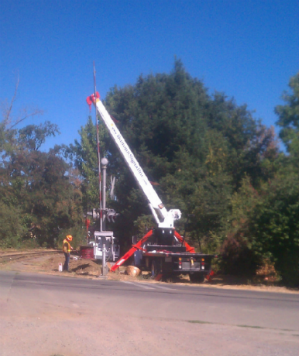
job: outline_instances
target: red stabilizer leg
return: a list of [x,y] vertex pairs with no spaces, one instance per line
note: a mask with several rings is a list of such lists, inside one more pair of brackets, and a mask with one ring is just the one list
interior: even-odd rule
[[151,229],[142,239],[137,242],[137,244],[133,245],[131,249],[114,264],[111,269],[112,272],[115,272],[117,268],[118,268],[127,260],[133,255],[135,251],[141,248],[143,244],[153,233],[153,232]]
[[186,252],[193,253],[195,253],[195,251],[194,247],[191,247],[182,237],[176,230],[174,233],[174,234],[177,239],[181,242],[183,243],[186,248]]
[[208,282],[211,282],[212,278],[215,274],[216,273],[212,270],[207,276],[206,274],[206,278]]
[[160,273],[153,279],[156,281],[160,281],[162,279],[163,275],[164,274]]

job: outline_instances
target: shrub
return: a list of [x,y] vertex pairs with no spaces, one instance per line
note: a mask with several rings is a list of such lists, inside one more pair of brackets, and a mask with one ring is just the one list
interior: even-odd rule
[[1,223],[0,236],[0,246],[6,248],[12,247],[16,247],[20,244],[21,238],[25,230],[21,223],[19,216],[20,216],[19,210],[15,206],[10,206],[0,201],[0,219]]
[[253,250],[249,248],[247,241],[242,236],[238,235],[232,235],[227,238],[223,243],[221,249],[220,258],[219,262],[221,270],[225,273],[234,275],[251,277],[254,276],[258,267],[261,263],[261,259],[257,256]]

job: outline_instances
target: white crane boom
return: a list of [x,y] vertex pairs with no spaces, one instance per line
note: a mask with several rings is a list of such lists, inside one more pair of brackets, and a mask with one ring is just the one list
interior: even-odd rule
[[173,228],[174,226],[173,221],[181,218],[181,211],[178,209],[172,209],[168,211],[167,210],[148,179],[143,170],[140,166],[134,155],[121,134],[108,112],[101,101],[97,92],[96,96],[93,94],[87,98],[87,102],[90,106],[93,103],[105,124],[118,148],[123,156],[128,166],[132,172],[138,184],[146,196],[148,200],[150,208],[157,223],[159,228]]

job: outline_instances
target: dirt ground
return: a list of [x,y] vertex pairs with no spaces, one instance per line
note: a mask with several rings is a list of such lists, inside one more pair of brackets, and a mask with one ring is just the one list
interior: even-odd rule
[[[59,272],[59,264],[64,264],[64,258],[63,254],[54,250],[50,251],[41,250],[19,251],[0,251],[0,270],[11,270],[20,272],[43,273],[57,275],[66,275],[75,278],[88,278],[90,279],[102,277],[102,265],[90,259],[83,259],[76,253],[71,255],[69,267],[69,272]],[[210,287],[232,289],[241,289],[288,293],[299,293],[298,289],[289,289],[285,287],[277,286],[271,279],[272,271],[269,271],[269,277],[263,275],[257,276],[258,278],[253,281],[245,278],[240,278],[232,276],[216,275],[208,283],[207,279],[201,286],[206,287]],[[126,266],[122,266],[115,272],[108,272],[107,277],[108,280],[117,280],[141,282],[154,283],[171,283],[193,285],[197,285],[189,281],[189,276],[181,275],[165,282],[159,282],[152,280],[149,272],[143,272],[139,277],[133,277],[126,274]],[[108,262],[110,268],[111,266]]]

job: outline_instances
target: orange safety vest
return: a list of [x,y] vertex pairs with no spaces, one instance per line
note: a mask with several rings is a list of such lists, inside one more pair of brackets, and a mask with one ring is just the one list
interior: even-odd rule
[[71,251],[71,246],[68,240],[66,239],[64,239],[63,242],[63,252],[66,253],[70,253]]

